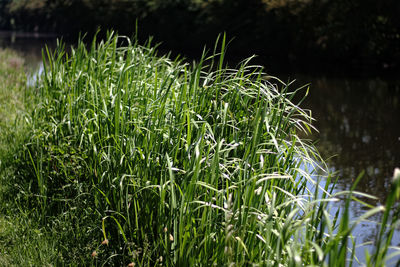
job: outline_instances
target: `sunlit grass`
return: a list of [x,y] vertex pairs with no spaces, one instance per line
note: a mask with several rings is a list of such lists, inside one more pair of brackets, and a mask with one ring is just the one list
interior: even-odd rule
[[25,109],[24,100],[24,93],[26,78],[23,69],[24,60],[14,52],[11,50],[0,50],[0,134],[3,140],[0,143],[0,154],[4,154],[3,151],[7,150],[13,138],[12,135],[14,128],[18,124],[20,123],[19,120]]
[[[16,177],[21,203],[35,210],[38,220],[44,225],[63,218],[67,230],[79,249],[74,255],[85,254],[71,259],[103,264],[125,264],[134,263],[138,266],[201,266],[224,265],[293,266],[312,265],[341,266],[352,259],[351,232],[356,222],[350,222],[348,201],[343,213],[330,214],[328,203],[337,200],[336,196],[344,193],[332,193],[331,178],[324,163],[311,143],[299,138],[298,134],[312,131],[312,117],[292,101],[295,93],[276,78],[266,76],[260,67],[250,65],[250,59],[233,69],[224,64],[225,36],[218,41],[210,57],[206,51],[198,62],[192,63],[159,55],[151,43],[141,47],[132,39],[111,35],[104,41],[93,40],[89,49],[82,41],[66,55],[61,44],[54,53],[44,52],[44,71],[37,86],[37,104],[28,120],[31,133],[21,157],[21,174]],[[383,263],[391,237],[383,227],[376,253],[371,256],[370,263]],[[397,180],[384,216],[384,226],[388,221],[391,230],[396,223],[399,213],[389,213],[399,187]],[[365,218],[385,209],[378,207],[366,213]],[[307,93],[307,88],[299,88],[300,93]]]

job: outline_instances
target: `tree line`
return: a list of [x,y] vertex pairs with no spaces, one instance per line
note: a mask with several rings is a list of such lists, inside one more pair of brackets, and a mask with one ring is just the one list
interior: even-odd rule
[[317,62],[328,67],[342,67],[346,69],[398,69],[400,60],[400,2],[396,0],[212,0],[117,0],[110,1],[101,0],[2,0],[0,4],[0,28],[5,29],[61,33],[76,36],[78,32],[94,33],[98,27],[105,29],[113,28],[124,34],[132,34],[135,30],[135,22],[139,21],[139,35],[146,39],[148,35],[153,35],[157,41],[162,41],[165,47],[190,56],[193,51],[197,53],[206,44],[212,44],[219,33],[224,32],[235,40],[230,44],[229,53],[240,58],[254,53],[260,55],[259,60],[266,63],[271,62],[282,65],[311,66]]

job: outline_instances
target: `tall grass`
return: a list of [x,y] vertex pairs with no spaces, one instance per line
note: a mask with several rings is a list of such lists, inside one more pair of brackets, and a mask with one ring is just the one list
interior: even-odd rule
[[[53,53],[47,50],[43,53],[44,71],[37,88],[39,96],[37,106],[31,117],[32,134],[24,153],[30,183],[25,184],[27,205],[37,208],[43,222],[47,223],[58,214],[69,214],[69,220],[78,222],[83,218],[94,218],[91,229],[78,236],[70,236],[79,244],[95,238],[98,242],[92,260],[93,264],[124,264],[133,263],[137,266],[211,266],[216,265],[299,266],[306,265],[343,266],[352,261],[351,232],[354,226],[362,220],[350,222],[347,202],[344,213],[330,214],[328,203],[337,199],[331,185],[331,176],[312,144],[299,138],[298,133],[312,131],[311,115],[293,102],[294,93],[276,78],[266,76],[260,67],[250,65],[250,58],[233,70],[224,63],[225,37],[219,38],[210,57],[205,51],[199,61],[191,64],[179,59],[170,59],[168,55],[160,56],[150,42],[142,47],[133,40],[110,33],[106,40],[93,40],[89,48],[81,41],[67,55],[62,45]],[[387,203],[375,254],[368,258],[369,263],[384,263],[393,230],[398,221],[398,212],[390,212],[399,189],[399,178]],[[382,210],[379,206],[368,212],[365,218]],[[387,222],[390,230],[386,231]]]

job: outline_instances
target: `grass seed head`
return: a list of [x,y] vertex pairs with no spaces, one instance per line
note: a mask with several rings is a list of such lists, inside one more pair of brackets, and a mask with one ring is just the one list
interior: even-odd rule
[[393,182],[395,182],[399,180],[400,178],[400,168],[395,168],[393,176]]

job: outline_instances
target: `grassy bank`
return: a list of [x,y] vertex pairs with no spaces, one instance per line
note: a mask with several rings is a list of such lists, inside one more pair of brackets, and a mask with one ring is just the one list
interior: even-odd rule
[[108,39],[101,41],[94,40],[89,49],[82,41],[67,55],[61,44],[55,53],[45,52],[45,67],[39,83],[33,88],[23,141],[13,153],[14,160],[8,162],[8,176],[3,176],[4,198],[17,210],[22,222],[29,220],[34,227],[31,236],[44,239],[39,242],[43,257],[32,259],[35,264],[45,263],[153,266],[273,265],[296,266],[308,265],[344,266],[348,260],[353,261],[351,232],[355,224],[384,209],[382,232],[377,236],[376,251],[367,259],[369,264],[381,265],[400,213],[392,208],[398,194],[400,179],[395,180],[386,208],[378,207],[370,210],[356,222],[349,222],[349,200],[341,213],[331,214],[328,203],[337,200],[337,195],[346,195],[350,200],[350,194],[345,192],[332,194],[331,177],[313,145],[297,136],[312,130],[310,114],[291,101],[295,94],[276,78],[266,77],[261,68],[250,65],[248,59],[235,69],[228,68],[224,62],[225,37],[218,41],[211,56],[204,54],[199,62],[190,64],[180,60],[158,55],[153,45],[140,46],[131,39],[111,35]]
[[16,54],[9,50],[5,50],[0,52],[0,114],[1,136],[4,140],[1,144],[0,148],[1,154],[5,154],[4,151],[8,150],[9,143],[6,141],[12,141],[13,137],[9,137],[14,131],[13,127],[17,127],[20,123],[19,120],[25,108],[24,103],[24,94],[26,79],[23,69],[24,60]]
[[17,173],[18,152],[23,146],[25,140],[29,133],[25,119],[29,105],[29,101],[26,92],[26,76],[24,70],[24,60],[12,50],[0,50],[0,180],[0,212],[0,264],[4,266],[34,263],[36,258],[41,256],[35,254],[43,249],[36,250],[32,245],[36,240],[43,244],[41,248],[45,246],[47,242],[42,242],[46,239],[41,238],[39,225],[30,219],[27,213],[20,210],[14,201],[18,196],[9,194],[9,190],[15,191],[13,188],[18,185],[13,185],[11,182]]
[[[88,229],[78,227],[83,224],[89,225],[88,221],[82,216],[72,219],[66,214],[57,214],[57,216],[48,217],[46,222],[42,220],[42,211],[36,205],[26,206],[30,199],[38,197],[32,177],[28,175],[26,169],[30,169],[29,164],[24,156],[24,147],[32,134],[31,120],[31,113],[38,100],[37,91],[33,88],[27,88],[27,77],[25,73],[24,59],[13,50],[0,50],[0,204],[0,266],[41,266],[57,264],[86,262],[91,260],[90,254],[93,249],[88,241],[77,243],[74,238]],[[78,224],[74,221],[79,219]]]

